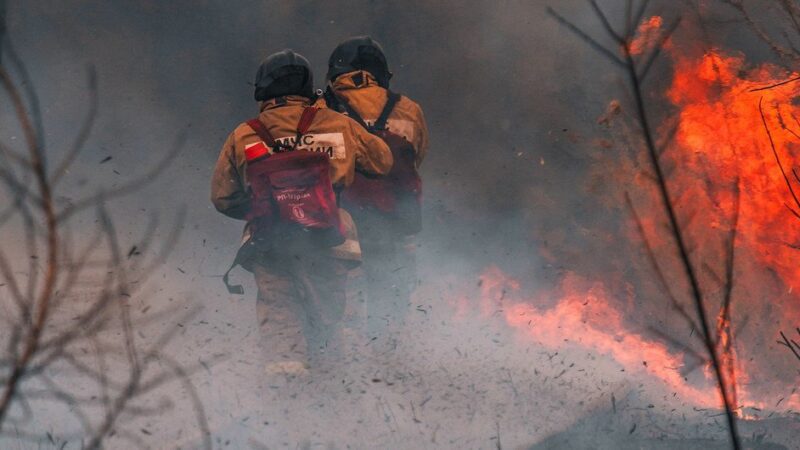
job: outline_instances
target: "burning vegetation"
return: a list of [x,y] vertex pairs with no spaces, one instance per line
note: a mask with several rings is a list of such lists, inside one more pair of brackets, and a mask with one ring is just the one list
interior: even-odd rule
[[[726,434],[734,448],[783,448],[760,446],[774,428],[759,428],[770,419],[796,423],[799,416],[800,316],[800,77],[800,53],[777,41],[740,0],[666,3],[681,14],[653,14],[646,1],[625,2],[623,29],[593,1],[588,2],[605,34],[585,31],[552,9],[549,15],[621,71],[625,92],[603,99],[592,132],[565,134],[571,144],[592,155],[584,194],[608,222],[593,224],[578,220],[579,232],[571,233],[561,225],[528,232],[536,263],[516,265],[494,257],[476,257],[447,273],[461,254],[431,255],[449,232],[461,237],[454,221],[469,223],[471,211],[449,211],[456,184],[430,168],[427,228],[419,243],[421,275],[405,322],[394,338],[361,339],[356,333],[366,300],[357,284],[358,300],[348,300],[348,348],[342,371],[329,379],[277,386],[262,373],[255,349],[251,306],[223,297],[201,320],[179,317],[163,339],[147,337],[158,344],[149,349],[138,321],[148,322],[149,303],[132,317],[124,306],[144,300],[128,298],[126,272],[138,277],[135,264],[147,255],[146,241],[120,249],[100,196],[86,203],[103,213],[99,234],[107,237],[112,262],[99,265],[99,273],[108,272],[108,284],[99,294],[81,320],[98,322],[85,333],[89,341],[115,346],[87,355],[76,339],[31,352],[29,360],[12,355],[0,358],[1,375],[20,372],[18,385],[6,382],[6,407],[0,406],[0,432],[10,439],[13,414],[39,391],[29,391],[44,350],[56,349],[62,365],[87,360],[98,363],[99,370],[72,370],[98,388],[102,396],[82,399],[101,421],[63,438],[30,433],[30,441],[60,443],[93,436],[92,446],[127,439],[143,448],[156,438],[125,414],[150,418],[148,386],[180,380],[196,418],[189,440],[204,448],[243,445],[264,449],[275,442],[363,446],[469,448],[535,445],[529,448],[624,448],[623,443],[642,448],[722,448]],[[758,60],[714,38],[715,26],[707,14],[724,6],[776,55]],[[16,344],[37,349],[56,328],[19,320]],[[179,343],[201,342],[196,363],[178,364],[160,351],[175,334]],[[557,434],[578,434],[583,420],[598,415],[612,418],[590,429],[589,444],[551,444]],[[197,285],[203,287],[202,301],[219,287],[217,275],[199,263]],[[100,318],[117,312],[124,335],[108,335]],[[234,356],[220,368],[207,366],[210,346]],[[559,164],[551,152],[531,159],[537,171]],[[800,23],[800,8],[779,1],[789,24]],[[43,391],[77,410],[72,392]],[[119,378],[106,376],[106,359],[122,366]],[[544,282],[536,264],[540,261],[558,275]],[[552,194],[550,208],[562,208],[560,193],[536,192],[537,198]],[[562,256],[569,251],[592,264],[571,264]],[[26,314],[51,304],[49,298],[21,309]],[[507,255],[513,239],[492,236]],[[436,121],[438,136],[452,136],[441,121]],[[219,246],[203,255],[223,261]],[[530,156],[514,147],[515,162]],[[160,406],[153,410],[160,417],[174,412]],[[4,282],[15,281],[11,273],[2,273]],[[71,279],[64,263],[59,276]]]
[[[800,172],[800,115],[797,98],[800,76],[774,62],[753,63],[743,54],[724,50],[703,39],[675,38],[680,22],[684,31],[705,26],[679,18],[670,22],[658,15],[636,21],[628,1],[627,31],[618,35],[601,9],[592,0],[591,5],[621,52],[612,51],[553,10],[550,14],[627,73],[633,105],[628,112],[616,99],[596,122],[613,136],[595,141],[599,148],[624,150],[605,157],[604,171],[626,187],[614,199],[624,198],[630,218],[623,236],[645,249],[642,261],[649,260],[650,270],[634,268],[642,277],[654,277],[658,283],[632,282],[626,299],[614,298],[605,280],[567,272],[556,289],[526,299],[519,282],[492,266],[481,275],[481,302],[503,311],[506,323],[519,330],[519,335],[548,349],[580,348],[611,357],[624,371],[655,380],[672,396],[695,408],[726,409],[732,446],[741,448],[735,419],[756,419],[779,412],[792,414],[800,405],[795,379],[775,379],[774,371],[785,373],[796,361],[775,342],[789,348],[796,357],[798,345],[779,330],[795,328],[800,321],[800,298],[795,288],[800,274]],[[671,75],[662,89],[644,89],[649,70],[660,56],[666,58]],[[658,328],[635,317],[634,302],[649,312],[657,310],[680,319],[660,318]],[[657,300],[668,307],[653,307]]]

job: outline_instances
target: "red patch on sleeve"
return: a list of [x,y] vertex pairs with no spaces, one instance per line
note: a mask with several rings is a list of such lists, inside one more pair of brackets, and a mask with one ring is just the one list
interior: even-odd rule
[[268,147],[261,140],[259,142],[247,145],[245,148],[245,152],[246,160],[249,161],[262,157],[270,153]]

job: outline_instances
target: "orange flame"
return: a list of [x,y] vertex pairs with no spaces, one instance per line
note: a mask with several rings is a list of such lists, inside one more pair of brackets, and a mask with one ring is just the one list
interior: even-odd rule
[[[654,16],[642,22],[638,27],[636,35],[630,43],[629,50],[631,54],[635,56],[646,53],[655,48],[660,37],[660,32],[663,25],[663,18],[659,16]],[[667,48],[671,46],[670,40],[664,43],[664,47]]]
[[[780,328],[792,329],[800,324],[800,298],[793,290],[800,277],[800,205],[796,205],[770,146],[767,128],[795,192],[800,196],[800,152],[800,102],[796,102],[800,82],[774,85],[799,76],[769,64],[748,68],[744,56],[715,49],[699,54],[670,41],[663,44],[673,64],[673,78],[664,98],[677,110],[672,123],[664,123],[660,135],[676,129],[673,144],[661,156],[668,178],[669,189],[692,252],[691,259],[700,275],[708,308],[716,318],[714,328],[724,376],[732,388],[726,393],[733,405],[799,407],[800,395],[794,392],[788,399],[765,398],[763,392],[774,392],[785,388],[774,386],[775,374],[759,375],[758,358],[787,359],[787,365],[796,363],[778,349],[765,356],[767,346]],[[481,276],[482,311],[495,310],[502,303],[506,322],[526,338],[553,349],[576,345],[610,356],[627,370],[659,381],[677,394],[699,406],[718,407],[722,406],[710,368],[706,367],[704,386],[696,386],[681,375],[685,354],[630,328],[621,311],[622,302],[612,297],[603,283],[587,281],[571,273],[565,276],[557,293],[545,294],[559,299],[551,309],[534,306],[546,303],[546,297],[523,298],[519,283],[492,266]],[[639,171],[636,207],[648,241],[657,255],[673,255],[675,245],[664,229],[664,210],[657,200],[645,198],[653,180]],[[738,208],[734,294],[731,309],[716,312],[724,293],[726,246],[722,243],[729,234]],[[643,22],[629,48],[635,56],[651,51],[658,42],[663,21],[659,16]],[[617,104],[598,121],[607,126],[620,111]],[[738,321],[745,316],[761,322],[743,331]],[[633,221],[629,230],[630,236],[640,236]],[[753,392],[751,378],[760,382],[758,394]],[[797,381],[783,380],[790,386]],[[680,274],[667,268],[668,274]]]
[[492,266],[483,273],[481,289],[482,311],[488,311],[501,304],[507,324],[519,330],[522,336],[533,340],[548,349],[561,349],[569,345],[593,349],[596,353],[610,356],[629,373],[646,375],[660,381],[678,396],[702,407],[715,407],[720,405],[718,395],[714,389],[707,386],[700,388],[689,385],[679,371],[685,366],[683,354],[671,352],[667,346],[628,329],[619,310],[613,307],[610,297],[602,283],[590,283],[573,274],[567,274],[561,283],[558,295],[559,301],[552,309],[546,310],[532,306],[540,299],[520,299],[519,282],[507,276],[497,267]]
[[[796,100],[799,84],[782,82],[799,76],[770,64],[748,67],[744,56],[714,49],[701,53],[669,43],[664,46],[673,62],[673,79],[665,97],[677,110],[676,122],[663,124],[662,135],[676,125],[674,143],[662,156],[662,165],[667,169],[670,193],[693,251],[692,260],[697,270],[705,273],[703,281],[704,293],[710,308],[720,304],[726,282],[720,262],[724,262],[727,249],[724,242],[735,222],[737,267],[734,273],[733,309],[719,311],[716,326],[720,363],[731,388],[727,394],[735,406],[741,398],[754,403],[746,388],[753,372],[759,372],[755,358],[764,358],[764,335],[775,335],[780,327],[794,328],[800,321],[800,299],[792,292],[800,276],[800,206],[795,203],[794,194],[800,195],[800,173],[795,170],[800,161],[800,105]],[[637,205],[648,241],[657,254],[671,254],[674,244],[663,230],[664,217],[661,204],[651,201],[640,201]],[[644,23],[631,47],[633,53],[642,53],[656,44],[652,37],[657,35],[664,22],[655,16]],[[735,339],[730,317],[754,315],[769,328],[751,326],[745,337]],[[635,180],[645,188],[653,185],[649,179],[641,175]],[[786,173],[781,172],[775,154],[781,159]],[[631,226],[631,234],[639,234]]]
[[[739,225],[739,245],[778,273],[787,290],[791,291],[800,276],[800,222],[786,206],[792,203],[790,193],[772,152],[759,109],[759,102],[765,106],[765,119],[785,167],[793,167],[800,163],[798,148],[800,128],[800,108],[793,103],[797,86],[790,84],[763,91],[752,90],[783,80],[787,75],[769,64],[746,72],[742,56],[727,56],[718,50],[706,54],[698,61],[677,57],[674,81],[667,98],[681,110],[675,150],[667,155],[681,167],[673,184],[684,188],[678,201],[686,204],[699,198],[716,205],[722,216],[730,216],[733,207],[731,186],[732,178],[738,174],[742,196]],[[699,186],[696,180],[708,177],[715,192]],[[800,319],[798,308],[791,310],[792,320]]]

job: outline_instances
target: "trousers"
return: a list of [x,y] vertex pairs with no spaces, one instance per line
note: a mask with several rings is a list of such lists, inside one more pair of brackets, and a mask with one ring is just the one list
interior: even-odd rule
[[313,367],[325,360],[335,359],[342,349],[339,326],[344,315],[346,303],[346,280],[347,268],[343,262],[322,251],[300,252],[270,252],[256,259],[252,268],[258,290],[256,310],[259,326],[261,346],[267,363],[279,363],[293,361],[301,361]]

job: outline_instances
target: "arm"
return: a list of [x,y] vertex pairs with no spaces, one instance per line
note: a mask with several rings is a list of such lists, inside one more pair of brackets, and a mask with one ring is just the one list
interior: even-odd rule
[[383,140],[367,131],[350,118],[349,120],[351,131],[358,146],[355,161],[357,170],[379,175],[386,175],[390,170],[393,164],[393,157],[391,151],[387,145]]
[[211,200],[218,211],[234,219],[244,219],[250,207],[250,197],[245,186],[243,175],[240,170],[236,155],[234,133],[231,133],[224,144],[222,148],[213,173],[211,183]]

